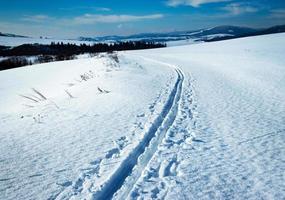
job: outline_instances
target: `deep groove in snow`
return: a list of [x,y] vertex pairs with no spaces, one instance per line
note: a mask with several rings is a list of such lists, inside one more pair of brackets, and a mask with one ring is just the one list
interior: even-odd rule
[[101,189],[93,194],[93,199],[111,199],[124,185],[125,187],[122,196],[126,196],[131,189],[133,185],[139,177],[144,168],[147,164],[156,150],[159,144],[167,131],[172,125],[175,119],[178,109],[178,103],[181,97],[182,85],[184,78],[183,74],[179,69],[175,69],[178,77],[176,82],[164,106],[162,111],[154,121],[149,128],[145,130],[143,134],[144,136],[137,146],[133,149],[119,167],[104,184]]

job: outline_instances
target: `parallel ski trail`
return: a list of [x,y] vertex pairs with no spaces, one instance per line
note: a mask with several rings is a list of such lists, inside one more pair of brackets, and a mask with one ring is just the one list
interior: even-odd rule
[[121,188],[123,192],[120,192],[120,198],[126,197],[141,174],[143,170],[157,149],[160,142],[161,142],[167,131],[172,125],[176,117],[178,110],[178,106],[181,96],[182,88],[184,77],[182,73],[179,69],[175,69],[177,76],[177,80],[165,104],[161,113],[157,116],[152,124],[143,133],[144,137],[139,143],[126,158],[119,167],[104,184],[101,189],[93,194],[93,199],[112,199]]

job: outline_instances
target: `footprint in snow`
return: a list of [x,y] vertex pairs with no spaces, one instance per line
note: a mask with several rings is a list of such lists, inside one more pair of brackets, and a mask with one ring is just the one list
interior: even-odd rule
[[117,148],[112,148],[114,149],[109,150],[105,156],[106,159],[117,157],[118,157],[118,156],[120,152],[121,151]]
[[64,187],[68,187],[68,186],[72,185],[72,181],[65,181],[67,182],[59,183],[55,183],[58,185]]
[[6,178],[0,179],[0,182],[8,181],[14,179],[15,179],[15,177],[13,178]]
[[30,178],[42,176],[44,174],[39,174],[41,173],[37,174],[36,174],[28,176]]
[[115,142],[119,149],[122,150],[126,145],[127,147],[128,141],[128,140],[126,136],[123,136],[121,137],[117,140]]

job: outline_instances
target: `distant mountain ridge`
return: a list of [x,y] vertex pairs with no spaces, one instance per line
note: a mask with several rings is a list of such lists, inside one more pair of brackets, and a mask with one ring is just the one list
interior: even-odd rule
[[219,26],[211,28],[194,30],[190,31],[176,31],[165,33],[143,33],[126,36],[121,36],[113,35],[109,36],[93,37],[80,37],[76,39],[55,39],[44,37],[36,38],[19,35],[8,33],[4,33],[0,32],[0,46],[18,46],[22,44],[32,44],[36,43],[41,44],[50,44],[51,42],[62,43],[80,44],[107,43],[111,43],[133,41],[153,42],[160,43],[165,43],[169,46],[174,46],[181,45],[190,44],[198,42],[208,42],[224,40],[245,37],[277,33],[285,32],[285,25],[272,26],[274,27],[256,29],[254,28],[235,26]]
[[182,40],[205,41],[215,41],[249,36],[260,35],[275,33],[285,32],[285,25],[278,25],[280,26],[275,26],[268,28],[256,29],[247,27],[233,26],[220,26],[212,28],[204,29],[200,29],[192,31],[180,31],[164,33],[144,33],[126,36],[118,36],[114,35],[110,36],[92,37],[80,37],[79,39],[80,41],[103,42],[108,42],[131,41],[136,41],[143,40],[141,41],[162,42],[177,41]]
[[0,32],[0,36],[9,37],[20,37],[27,38],[27,36],[18,35],[9,33],[4,33]]
[[226,36],[218,38],[213,38],[205,40],[203,40],[207,42],[216,41],[230,39],[240,38],[242,37],[246,37],[262,35],[273,34],[277,33],[281,33],[285,32],[285,25],[276,25],[278,26],[269,27],[271,28],[258,29],[255,31],[250,32],[246,32],[231,36]]

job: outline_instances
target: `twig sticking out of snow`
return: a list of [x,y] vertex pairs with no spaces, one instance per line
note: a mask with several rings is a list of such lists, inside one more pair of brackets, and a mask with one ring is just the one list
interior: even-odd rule
[[74,98],[74,97],[68,90],[64,90],[70,98]]
[[101,88],[97,87],[98,91],[102,93],[103,93],[103,90]]
[[22,97],[30,100],[37,103],[39,101],[31,97],[24,95],[20,95],[22,94],[18,95]]
[[[28,96],[26,95],[20,95],[22,94],[18,95],[24,98],[28,99],[34,102],[35,103],[39,103],[41,101],[45,101],[49,99],[40,92],[34,88],[31,89],[39,96],[33,95],[32,94]],[[48,101],[53,104],[55,107],[59,109],[59,106],[54,102],[50,100]]]
[[99,88],[101,87],[97,87],[98,91],[101,93],[109,93],[111,92],[106,90]]
[[34,88],[31,89],[43,99],[41,100],[47,100],[47,99],[44,95]]

